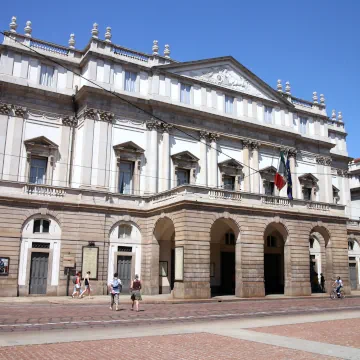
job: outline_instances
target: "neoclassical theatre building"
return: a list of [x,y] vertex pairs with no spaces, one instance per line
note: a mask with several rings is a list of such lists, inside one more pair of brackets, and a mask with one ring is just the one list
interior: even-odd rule
[[[324,96],[314,92],[311,102],[292,96],[290,85],[279,80],[275,89],[267,84],[231,56],[184,62],[171,59],[169,45],[160,55],[158,42],[154,41],[151,55],[113,44],[110,28],[106,28],[104,40],[100,39],[97,23],[92,28],[88,45],[82,50],[76,49],[74,34],[70,36],[68,48],[32,37],[32,23],[27,21],[24,33],[20,35],[15,16],[0,48],[0,246],[0,296],[25,296],[34,294],[65,295],[73,288],[71,278],[74,273],[91,271],[93,289],[96,294],[107,294],[107,282],[118,272],[127,292],[132,277],[139,273],[145,294],[171,294],[176,298],[208,298],[215,294],[235,294],[240,297],[259,297],[267,294],[306,295],[319,291],[320,274],[324,275],[328,289],[334,276],[342,276],[347,293],[359,286],[359,222],[351,218],[351,197],[346,134],[341,112],[327,115]],[[286,186],[280,191],[273,185],[281,150],[289,160],[293,186],[293,200],[288,199]]]

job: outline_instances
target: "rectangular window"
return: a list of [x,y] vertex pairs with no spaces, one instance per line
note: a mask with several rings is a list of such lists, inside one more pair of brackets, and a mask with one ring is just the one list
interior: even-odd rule
[[275,194],[275,187],[274,182],[267,182],[265,185],[265,195],[267,195],[274,196]]
[[180,93],[180,102],[184,103],[185,104],[190,104],[190,100],[191,86],[189,85],[181,84]]
[[33,158],[32,160],[31,158],[30,171],[30,175],[29,182],[35,184],[45,184],[46,180],[47,159]]
[[136,91],[136,82],[137,74],[133,72],[127,71],[125,71],[125,85],[124,87],[125,91],[134,92]]
[[276,238],[273,236],[267,236],[267,247],[276,247]]
[[264,109],[264,122],[267,124],[272,124],[272,116],[273,108],[268,106],[265,106]]
[[233,176],[224,176],[223,179],[223,185],[224,189],[229,190],[234,190],[235,188],[235,177]]
[[232,114],[233,114],[234,106],[234,98],[230,96],[225,95],[225,113]]
[[305,188],[304,191],[304,200],[310,201],[312,196],[312,189],[310,188]]
[[126,194],[132,194],[132,189],[133,169],[133,163],[131,162],[120,162],[119,177],[119,193]]
[[189,184],[190,175],[190,171],[186,169],[178,169],[177,172],[177,186],[179,186],[185,184]]
[[52,66],[41,64],[40,84],[40,85],[52,87],[55,85],[54,78],[55,68]]
[[307,132],[307,118],[303,117],[300,117],[300,133],[302,134],[306,134]]

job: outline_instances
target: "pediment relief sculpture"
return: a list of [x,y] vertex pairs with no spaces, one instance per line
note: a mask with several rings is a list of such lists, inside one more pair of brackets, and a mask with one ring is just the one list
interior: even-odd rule
[[269,99],[269,97],[260,91],[245,78],[240,74],[236,72],[229,66],[223,65],[224,66],[219,66],[196,70],[179,73],[182,75],[189,76],[189,77],[207,82],[220,86],[222,86],[241,92],[266,99]]

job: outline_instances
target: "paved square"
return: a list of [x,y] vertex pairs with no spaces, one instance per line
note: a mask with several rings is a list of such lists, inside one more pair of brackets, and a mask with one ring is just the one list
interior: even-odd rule
[[81,360],[110,359],[118,359],[131,360],[135,358],[151,360],[221,360],[247,359],[266,360],[308,360],[317,359],[322,360],[335,358],[306,352],[262,344],[204,333],[196,334],[159,336],[127,339],[120,339],[66,343],[43,345],[33,345],[1,348],[1,360],[24,360],[34,359],[41,360],[45,359],[60,360],[74,359]]
[[352,319],[344,319],[333,321],[325,321],[313,323],[309,323],[264,327],[253,329],[254,331],[301,339],[314,341],[357,348],[360,348],[360,319],[356,318]]

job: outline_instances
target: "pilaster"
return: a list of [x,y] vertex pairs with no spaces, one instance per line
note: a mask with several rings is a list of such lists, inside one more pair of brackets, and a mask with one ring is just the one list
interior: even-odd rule
[[147,162],[146,169],[147,167],[147,174],[148,192],[152,194],[157,193],[157,185],[158,181],[157,177],[158,161],[158,133],[157,131],[159,123],[153,119],[145,124],[147,128],[149,133],[148,137],[147,150],[146,154]]
[[288,151],[288,155],[290,166],[291,175],[292,183],[292,194],[294,199],[296,199],[300,198],[298,192],[298,182],[299,184],[298,177],[296,171],[296,156],[297,150],[295,149],[291,149]]
[[207,133],[201,130],[199,135],[200,137],[199,147],[200,145],[200,159],[199,163],[200,167],[199,185],[206,186],[208,185],[208,179],[207,158]]
[[249,140],[244,140],[242,141],[243,149],[243,155],[244,171],[243,169],[244,175],[244,190],[245,192],[249,192],[251,191],[250,186],[250,177],[249,158],[250,153],[249,150],[251,144]]
[[259,168],[259,151],[260,143],[255,141],[253,141],[252,143],[251,141],[252,156],[252,160],[250,172],[252,173],[251,180],[252,184],[251,187],[252,192],[256,193],[260,193],[260,173],[258,172]]
[[215,133],[210,133],[208,134],[210,145],[210,159],[209,180],[209,186],[212,187],[217,187],[218,185],[218,159],[217,142],[219,138],[219,135]]

